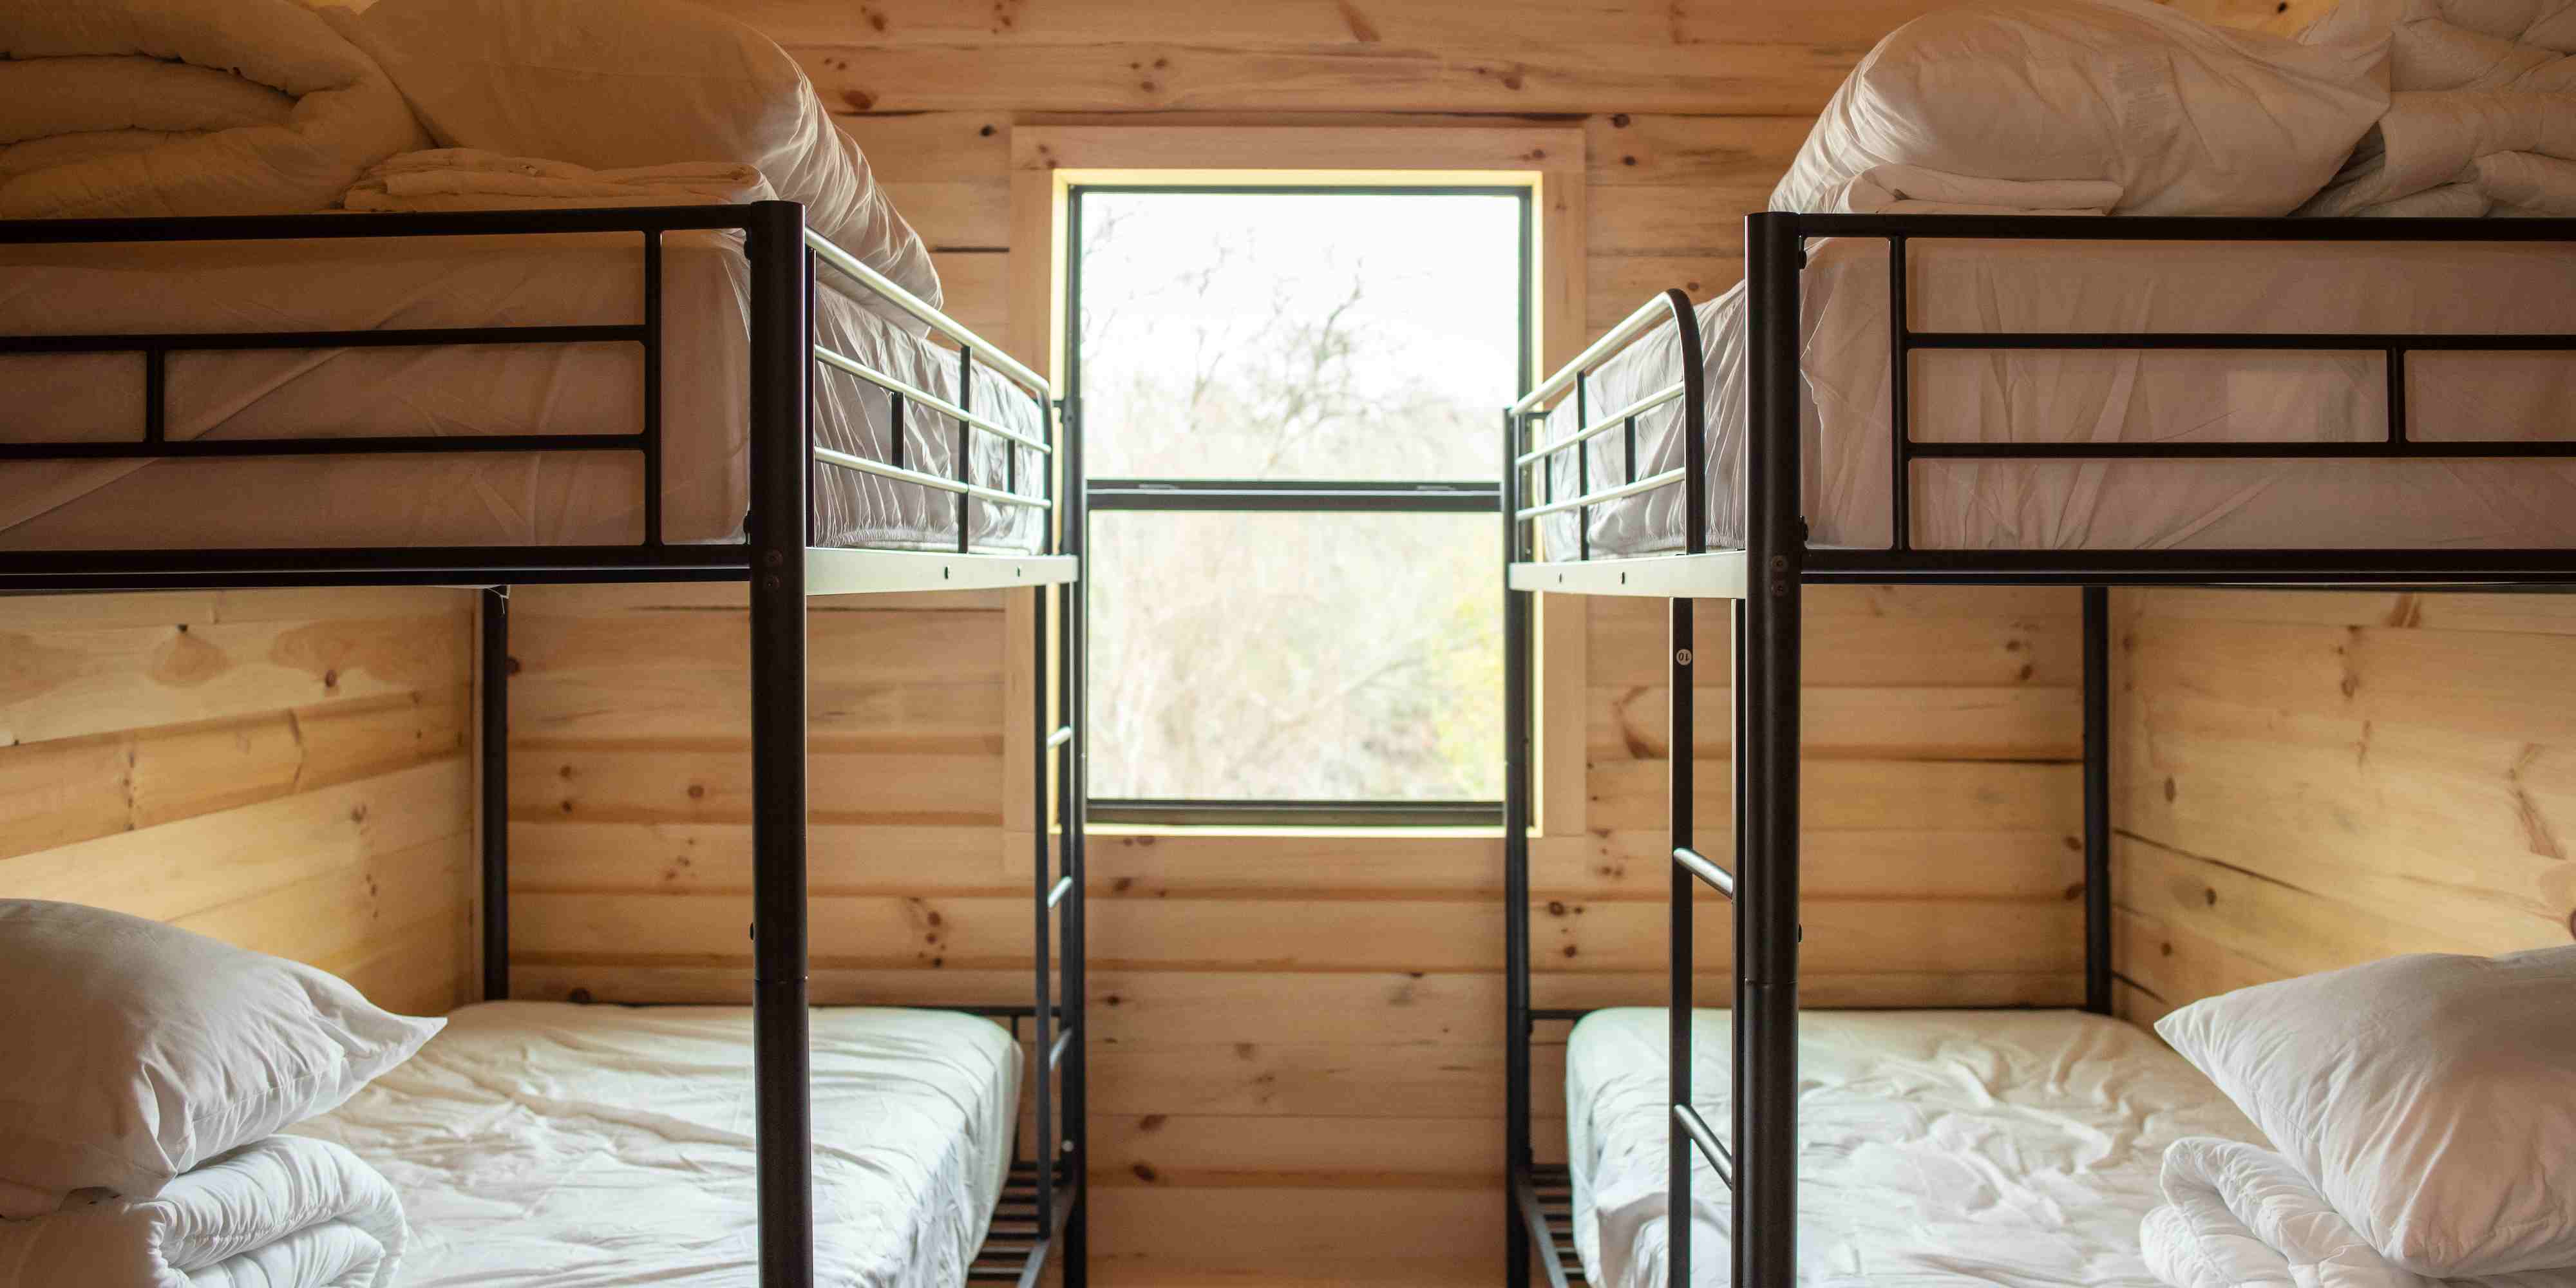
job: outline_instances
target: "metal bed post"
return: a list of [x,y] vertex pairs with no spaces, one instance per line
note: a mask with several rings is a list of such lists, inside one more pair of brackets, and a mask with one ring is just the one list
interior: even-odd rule
[[809,1030],[807,1009],[806,804],[806,616],[807,482],[810,460],[810,327],[804,308],[806,251],[802,205],[775,201],[754,204],[746,231],[751,280],[750,545],[751,710],[754,766],[754,1004],[760,1283],[763,1288],[809,1288],[813,1281]]
[[1802,565],[1806,541],[1801,505],[1798,321],[1803,242],[1796,216],[1764,213],[1748,217],[1749,428],[1746,454],[1745,743],[1735,750],[1746,764],[1747,848],[1737,863],[1742,971],[1737,980],[1736,1022],[1741,1081],[1736,1088],[1743,1134],[1737,1140],[1739,1178],[1734,1193],[1734,1282],[1739,1286],[1795,1283],[1798,1026],[1799,772]]
[[[1086,954],[1088,727],[1087,723],[1087,580],[1064,586],[1062,665],[1065,673],[1059,696],[1064,729],[1070,730],[1064,749],[1059,794],[1063,849],[1068,880],[1063,931],[1065,946],[1064,1000],[1066,1030],[1071,1042],[1060,1088],[1065,1117],[1062,1156],[1073,1198],[1064,1229],[1063,1288],[1085,1288],[1088,1258]],[[1057,540],[1060,553],[1080,558],[1086,554],[1087,517],[1078,392],[1066,396],[1063,411],[1063,506]]]
[[2112,918],[2110,788],[2109,616],[2107,587],[2093,585],[2082,588],[2082,703],[2084,730],[2083,801],[2085,880],[2084,906],[2086,1011],[2107,1016],[2113,1013]]
[[508,680],[512,664],[509,652],[509,588],[492,585],[481,593],[479,722],[481,882],[483,1000],[505,1000],[510,996],[508,852]]
[[1532,1103],[1530,1044],[1532,1040],[1528,831],[1529,827],[1528,772],[1532,717],[1528,675],[1531,595],[1509,588],[1509,569],[1525,554],[1521,523],[1517,517],[1523,472],[1518,460],[1524,422],[1517,409],[1504,411],[1502,486],[1504,601],[1504,802],[1503,832],[1507,1065],[1505,1227],[1508,1288],[1529,1288],[1533,1240],[1547,1237],[1543,1226],[1536,1229],[1522,1197],[1530,1191],[1534,1158],[1530,1122]]

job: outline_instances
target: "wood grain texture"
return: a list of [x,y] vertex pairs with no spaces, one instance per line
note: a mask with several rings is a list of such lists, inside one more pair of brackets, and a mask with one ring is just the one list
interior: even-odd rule
[[441,1013],[473,996],[474,797],[470,760],[473,597],[461,591],[235,592],[17,598],[0,606],[0,698],[11,732],[0,751],[0,893],[113,908],[342,973],[381,1005],[413,1013]]
[[2115,758],[2120,967],[2129,1015],[2142,1019],[2231,988],[2419,950],[2484,954],[2565,943],[2576,930],[2576,868],[2564,843],[2576,817],[2576,651],[2567,610],[2551,596],[2157,591],[2121,595]]

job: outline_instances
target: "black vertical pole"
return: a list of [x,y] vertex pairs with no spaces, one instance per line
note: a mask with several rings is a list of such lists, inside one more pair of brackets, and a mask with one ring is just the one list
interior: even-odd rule
[[[1063,990],[1064,1022],[1072,1036],[1060,1089],[1064,1121],[1064,1166],[1076,1193],[1064,1235],[1061,1288],[1085,1288],[1088,1266],[1087,978],[1087,808],[1088,776],[1087,607],[1088,567],[1082,579],[1065,587],[1062,654],[1065,671],[1058,698],[1066,724],[1075,731],[1066,748],[1061,796],[1068,870],[1073,882],[1066,904]],[[1079,397],[1068,393],[1062,421],[1063,478],[1060,545],[1063,554],[1086,558],[1087,513]]]
[[1055,881],[1047,823],[1048,763],[1053,754],[1047,687],[1048,604],[1051,588],[1042,585],[1032,589],[1034,627],[1031,671],[1033,760],[1032,773],[1034,1000],[1034,1136],[1031,1159],[1037,1164],[1035,1183],[1036,1209],[1042,1234],[1054,1217],[1055,1122],[1052,1098],[1055,1071],[1052,1061],[1056,1017],[1053,1013],[1053,923],[1058,913],[1050,895]]
[[2084,737],[2083,796],[2085,879],[2086,1010],[2108,1016],[2113,1010],[2111,881],[2109,639],[2108,589],[2099,585],[2082,588],[2083,642],[2082,702]]
[[1506,960],[1506,1184],[1504,1188],[1506,1243],[1506,1282],[1509,1288],[1529,1288],[1533,1240],[1544,1233],[1527,1228],[1518,1196],[1532,1183],[1531,986],[1528,849],[1530,810],[1528,773],[1532,718],[1529,676],[1530,594],[1509,589],[1510,566],[1523,556],[1522,526],[1516,517],[1523,475],[1515,460],[1520,446],[1521,417],[1508,409],[1504,414],[1501,508],[1503,521],[1504,639],[1504,808],[1502,847],[1505,883],[1503,902]]
[[813,1280],[807,991],[806,822],[806,488],[810,451],[810,343],[803,289],[806,255],[802,206],[791,202],[760,202],[752,206],[746,246],[751,271],[750,598],[754,832],[753,943],[760,1288],[810,1288]]
[[1737,1014],[1743,1081],[1736,1091],[1744,1107],[1735,1192],[1735,1282],[1739,1287],[1795,1283],[1797,1086],[1801,576],[1805,543],[1799,459],[1799,278],[1804,245],[1792,214],[1764,213],[1748,217],[1748,318],[1750,396],[1747,462],[1746,744],[1736,750],[1747,766],[1748,846],[1738,873],[1744,971],[1739,977]]
[[[1668,1278],[1674,1288],[1688,1288],[1692,1263],[1691,1141],[1680,1114],[1691,1109],[1694,1005],[1694,875],[1676,862],[1671,873],[1669,925],[1668,1084]],[[1677,598],[1670,603],[1668,792],[1672,851],[1695,850],[1694,602]],[[1709,470],[1706,449],[1703,348],[1695,314],[1686,295],[1674,289],[1665,293],[1681,345],[1684,421],[1684,549],[1691,556],[1706,553]],[[1741,760],[1741,742],[1732,753]]]
[[481,692],[479,706],[480,808],[483,999],[489,1002],[510,997],[509,927],[508,766],[509,589],[505,586],[487,587],[481,598],[480,643]]
[[[1694,848],[1694,600],[1676,597],[1669,602],[1668,795],[1671,852]],[[1669,969],[1668,1030],[1669,1104],[1675,1111],[1692,1106],[1694,924],[1695,874],[1676,861],[1668,865]],[[1691,1271],[1691,1171],[1694,1145],[1679,1112],[1667,1112],[1668,1210],[1668,1281],[1677,1288],[1689,1288]],[[1687,474],[1684,485],[1697,489],[1697,471]]]

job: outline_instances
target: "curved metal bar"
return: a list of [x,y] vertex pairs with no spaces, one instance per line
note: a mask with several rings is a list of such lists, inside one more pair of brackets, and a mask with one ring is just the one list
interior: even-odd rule
[[1516,459],[1515,464],[1525,465],[1586,441],[1610,430],[1622,427],[1630,418],[1683,396],[1684,382],[1676,382],[1642,398],[1568,437],[1532,450]]
[[914,318],[926,324],[1029,389],[1051,400],[1057,392],[1053,382],[927,303],[809,228],[804,241],[817,257]]
[[1514,415],[1526,415],[1552,403],[1553,398],[1571,388],[1576,377],[1627,346],[1667,314],[1687,317],[1693,312],[1687,294],[1676,288],[1659,293],[1546,379],[1510,409]]

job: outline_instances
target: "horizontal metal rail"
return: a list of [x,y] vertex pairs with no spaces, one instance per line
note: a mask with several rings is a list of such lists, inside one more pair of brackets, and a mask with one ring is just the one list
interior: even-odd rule
[[162,333],[33,335],[0,336],[0,353],[61,354],[145,351],[219,351],[640,342],[649,339],[647,328],[632,324],[376,329],[332,329],[246,333]]
[[1795,234],[1804,237],[1906,237],[1924,240],[2147,241],[2394,243],[2446,242],[2469,243],[2576,241],[2576,219],[2407,218],[2403,219],[2250,217],[2124,216],[2106,219],[2037,215],[1997,216],[1872,214],[1791,214],[1774,216],[1792,222]]
[[1671,1106],[1672,1114],[1701,1153],[1729,1189],[1734,1187],[1734,1161],[1732,1155],[1697,1111],[1689,1105],[1676,1103]]
[[2069,461],[2239,460],[2524,459],[2576,457],[2576,440],[2372,440],[2357,441],[2099,442],[2061,443],[1975,442],[1911,442],[1908,455],[1915,459]]
[[632,434],[556,435],[412,435],[369,437],[153,440],[149,439],[82,442],[0,443],[0,460],[163,459],[440,453],[449,454],[611,451],[638,451],[646,446],[646,437]]
[[1024,386],[1052,400],[1056,391],[1052,381],[862,262],[810,228],[806,233],[807,246],[819,260],[851,277],[910,316],[926,324]]
[[1577,445],[1625,424],[1631,418],[1680,398],[1685,390],[1684,384],[1678,381],[1609,414],[1603,421],[1583,428],[1566,438],[1549,443],[1517,457],[1514,464],[1524,466]]
[[1664,295],[1658,295],[1641,306],[1510,408],[1512,415],[1524,416],[1549,404],[1555,397],[1571,387],[1578,376],[1673,314],[1673,306]]
[[1569,509],[1597,504],[1672,485],[1686,478],[1688,471],[1686,467],[1676,468],[1611,488],[1598,490],[1575,497],[1517,511],[1516,518],[1525,520]]
[[333,240],[441,236],[477,236],[747,229],[755,214],[749,205],[726,205],[461,212],[208,216],[0,220],[0,245],[205,241]]
[[814,356],[830,365],[904,397],[911,402],[938,414],[960,421],[974,428],[997,435],[1041,453],[1052,454],[1053,448],[1043,441],[975,414],[924,389],[878,371],[820,344],[814,344]]
[[1676,847],[1672,855],[1674,862],[1728,898],[1733,899],[1737,893],[1735,877],[1689,847]]
[[820,462],[848,469],[974,497],[996,503],[1043,509],[1053,509],[1051,499],[1025,496],[870,460],[833,449],[818,446],[813,449],[814,458]]
[[2498,352],[2576,350],[2576,335],[2514,334],[2298,333],[2232,332],[1962,332],[1909,330],[1904,334],[1908,347],[1919,349],[1964,350],[2058,350],[2062,349],[2377,352],[2389,350]]

